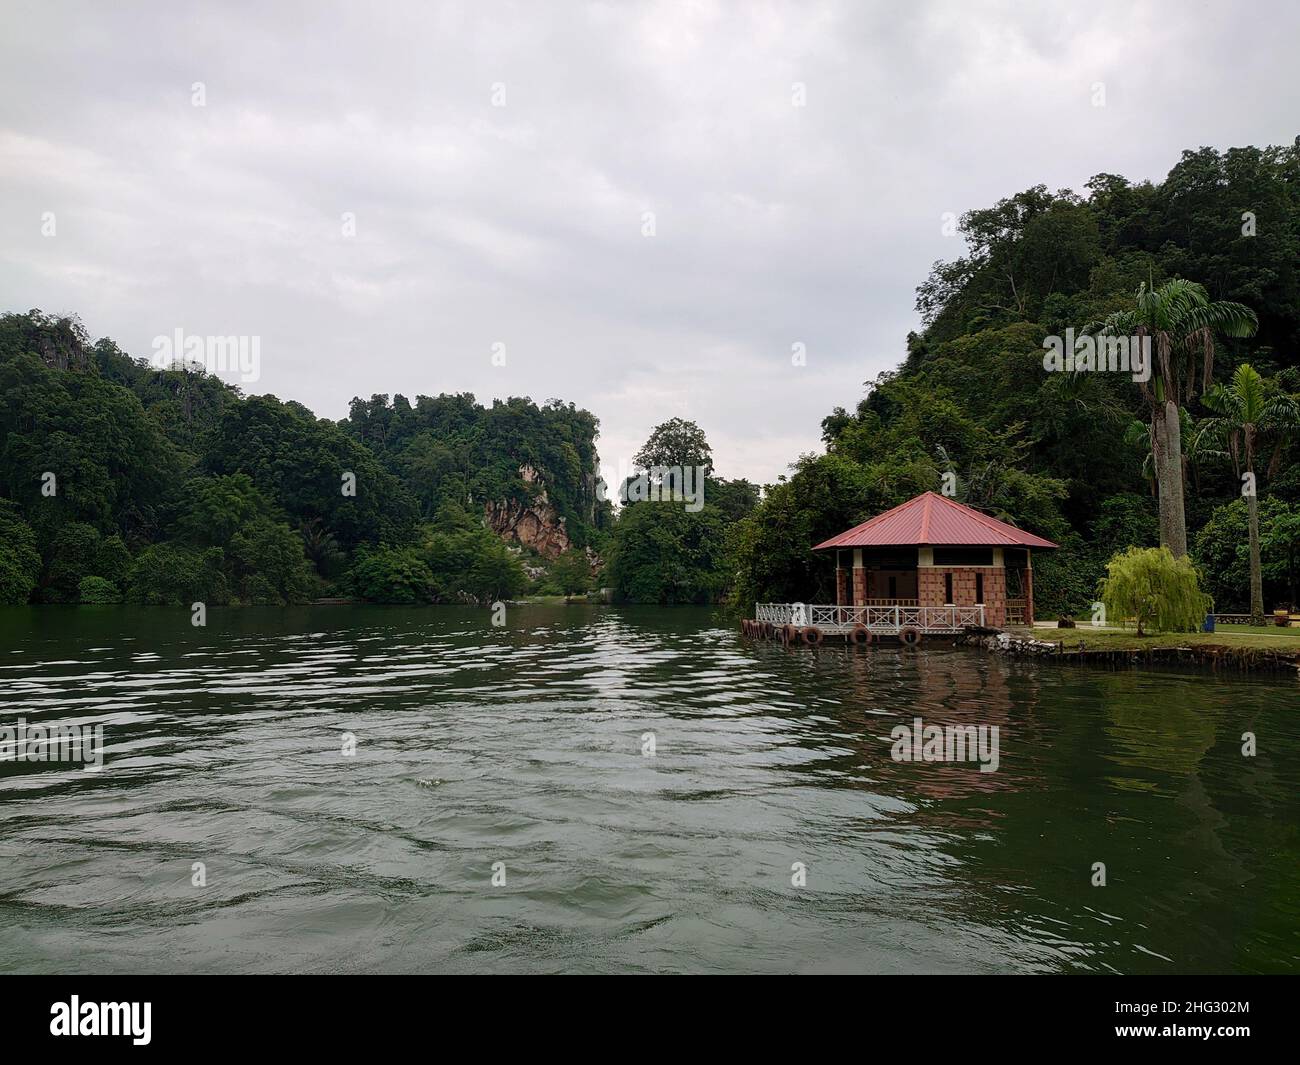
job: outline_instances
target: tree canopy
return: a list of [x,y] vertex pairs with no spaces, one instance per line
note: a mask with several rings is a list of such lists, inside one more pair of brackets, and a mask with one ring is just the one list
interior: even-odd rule
[[521,546],[507,544],[484,525],[485,504],[546,498],[564,520],[572,543],[601,546],[612,508],[596,498],[596,418],[570,404],[512,399],[484,408],[467,395],[354,399],[349,417],[338,423],[317,417],[299,403],[266,395],[248,397],[198,368],[160,370],[105,339],[92,343],[78,320],[33,311],[0,316],[0,602],[92,602],[285,604],[324,594],[351,594],[388,601],[468,602],[516,595],[530,586]]

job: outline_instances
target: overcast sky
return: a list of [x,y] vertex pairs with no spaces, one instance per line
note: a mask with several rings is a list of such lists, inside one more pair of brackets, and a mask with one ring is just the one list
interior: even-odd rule
[[[262,376],[245,391],[297,399],[324,417],[342,418],[353,395],[453,392],[572,400],[600,417],[602,462],[626,462],[657,422],[681,415],[705,427],[721,474],[770,482],[801,452],[820,449],[820,421],[835,405],[854,406],[865,381],[902,360],[916,288],[935,260],[962,252],[942,220],[1038,183],[1078,189],[1098,171],[1159,180],[1187,147],[1290,143],[1300,131],[1300,8],[1288,0],[1271,3],[601,3],[94,3],[0,2],[0,309],[77,312],[91,334],[148,357],[155,336],[174,333],[260,336]],[[794,344],[804,344],[806,366],[791,364]]]

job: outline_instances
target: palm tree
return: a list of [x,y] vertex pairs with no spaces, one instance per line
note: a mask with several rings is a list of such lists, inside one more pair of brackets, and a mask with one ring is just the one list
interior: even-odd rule
[[1184,450],[1184,494],[1186,495],[1189,478],[1194,494],[1199,497],[1201,493],[1199,474],[1202,461],[1225,458],[1196,427],[1205,425],[1204,420],[1196,424],[1184,408],[1180,408],[1181,420],[1181,438],[1190,443]]
[[[1201,459],[1226,457],[1226,453],[1211,449],[1211,442],[1198,432],[1194,436],[1195,424],[1185,408],[1180,408],[1180,437],[1191,441],[1183,453],[1182,469],[1184,497],[1187,491],[1188,474],[1191,473],[1195,495],[1200,496],[1199,473],[1199,463]],[[1148,484],[1152,498],[1158,498],[1153,435],[1153,425],[1132,417],[1125,427],[1122,440],[1127,451],[1145,450],[1141,471],[1141,475]]]
[[1125,428],[1122,439],[1125,449],[1131,452],[1145,447],[1145,453],[1141,470],[1142,477],[1148,482],[1153,497],[1157,496],[1155,472],[1154,445],[1151,425],[1134,418]]
[[299,532],[304,544],[304,552],[322,576],[331,576],[345,557],[333,533],[326,528],[318,517],[312,517],[302,522]]
[[1248,364],[1243,364],[1235,371],[1230,386],[1218,385],[1204,395],[1203,404],[1217,416],[1207,419],[1198,439],[1207,439],[1225,448],[1232,461],[1235,474],[1240,478],[1245,473],[1243,492],[1248,505],[1252,624],[1262,624],[1264,619],[1258,503],[1254,471],[1257,446],[1265,435],[1284,436],[1300,427],[1300,406],[1289,396],[1272,387]]
[[1210,300],[1203,285],[1178,278],[1157,287],[1143,283],[1136,292],[1134,308],[1115,313],[1087,329],[1111,336],[1148,338],[1152,348],[1151,380],[1138,383],[1150,409],[1157,480],[1161,539],[1177,558],[1187,554],[1187,543],[1183,485],[1182,428],[1181,408],[1198,394],[1198,362],[1200,371],[1200,389],[1202,393],[1212,380],[1216,333],[1231,337],[1248,337],[1257,329],[1256,313],[1241,303]]

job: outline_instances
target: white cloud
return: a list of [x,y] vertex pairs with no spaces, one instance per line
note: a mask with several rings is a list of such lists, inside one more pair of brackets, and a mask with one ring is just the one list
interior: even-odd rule
[[[1033,184],[1076,187],[1099,170],[1159,179],[1187,146],[1291,142],[1297,103],[1291,48],[1300,20],[1292,5],[1269,4],[1243,25],[1240,7],[1225,3],[975,4],[366,4],[238,7],[154,2],[119,8],[51,3],[29,5],[0,42],[0,285],[6,309],[78,311],[89,329],[143,355],[159,332],[263,336],[262,389],[302,401],[324,416],[342,417],[353,394],[462,392],[572,399],[601,418],[605,458],[631,454],[657,422],[676,415],[697,419],[711,436],[720,472],[770,482],[801,452],[819,447],[820,421],[835,405],[854,406],[866,380],[901,360],[914,292],[933,260],[961,250],[940,232],[942,214],[985,205]],[[41,237],[41,212],[57,212],[58,237]],[[507,367],[491,366],[491,344],[507,343]],[[790,365],[793,342],[807,344],[808,366]],[[193,82],[206,83],[207,107],[190,106]],[[657,235],[640,235],[644,210],[656,213]],[[1106,82],[1107,107],[1091,106],[1095,81]],[[356,237],[340,234],[342,212],[356,215]],[[793,83],[806,85],[807,106],[791,105]],[[506,107],[491,106],[495,83],[505,84]]]

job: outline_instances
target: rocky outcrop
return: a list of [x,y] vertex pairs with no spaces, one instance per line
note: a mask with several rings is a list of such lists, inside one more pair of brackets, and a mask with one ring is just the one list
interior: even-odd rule
[[533,550],[547,558],[554,559],[571,547],[571,542],[564,519],[549,501],[544,487],[541,487],[536,471],[526,465],[519,470],[524,482],[539,485],[539,491],[529,502],[511,500],[485,503],[485,517],[490,527],[502,538]]
[[1040,655],[1044,654],[1057,655],[1063,649],[1058,643],[1037,640],[1030,637],[1019,636],[999,629],[976,626],[968,626],[954,641],[960,645],[976,645],[988,650],[1011,655]]

